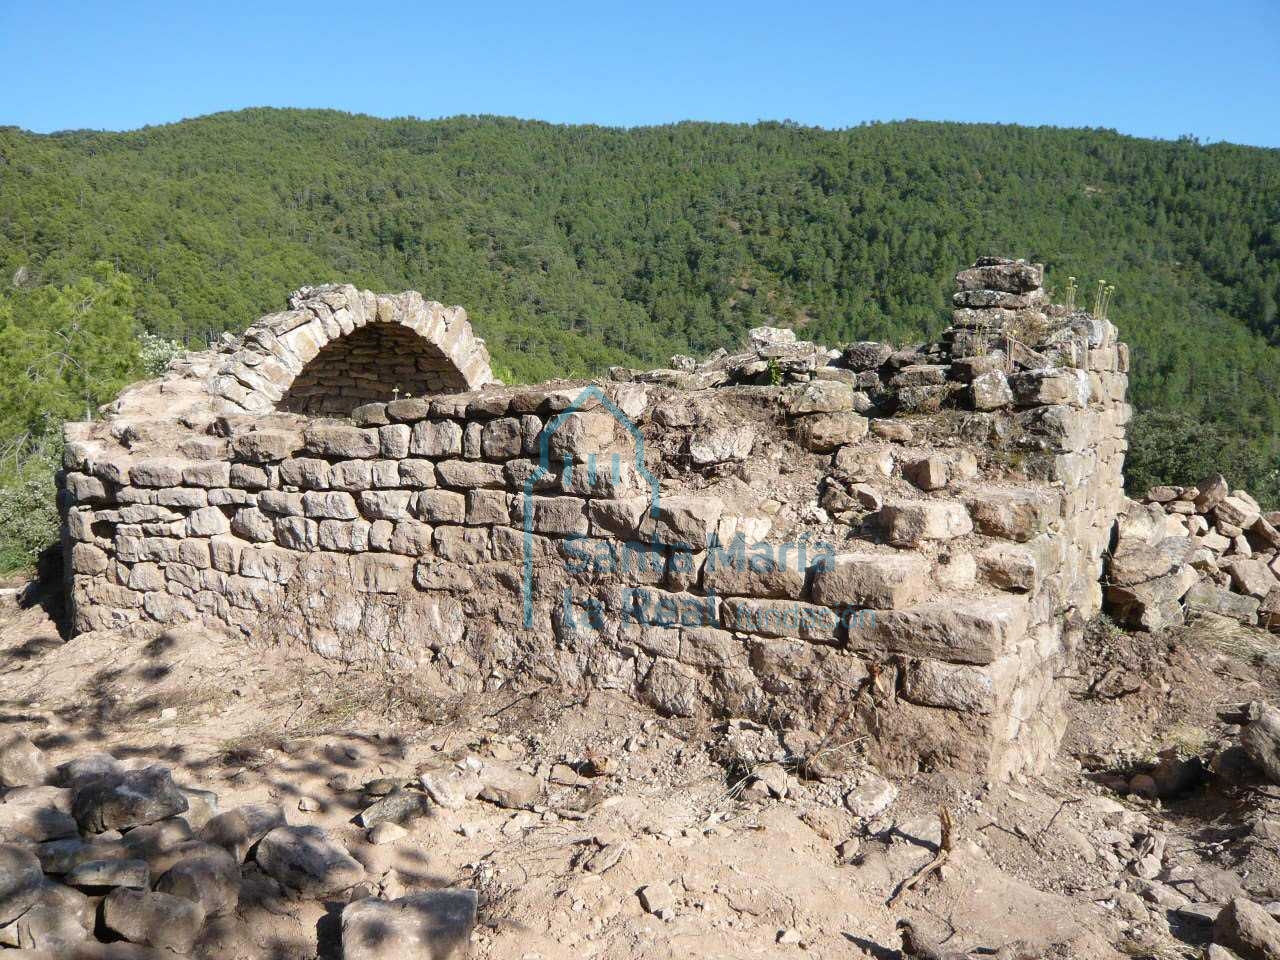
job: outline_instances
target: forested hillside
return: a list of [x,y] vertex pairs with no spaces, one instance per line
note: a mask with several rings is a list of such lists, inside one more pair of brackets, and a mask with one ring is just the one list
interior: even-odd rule
[[382,290],[410,288],[467,307],[505,377],[524,380],[599,371],[612,362],[656,364],[674,352],[701,354],[764,322],[805,328],[805,336],[830,343],[866,338],[920,339],[945,325],[953,271],[984,252],[1025,256],[1045,262],[1054,287],[1075,275],[1085,291],[1101,278],[1117,286],[1111,314],[1134,349],[1133,399],[1144,413],[1134,432],[1133,482],[1194,480],[1200,468],[1230,458],[1235,482],[1274,498],[1280,433],[1280,150],[1132,139],[1107,131],[905,122],[831,131],[773,123],[748,126],[693,123],[631,130],[559,126],[497,118],[387,121],[326,111],[250,110],[122,134],[73,132],[44,137],[0,128],[0,443],[10,474],[60,417],[108,397],[144,363],[133,336],[140,330],[197,344],[216,331],[241,329],[302,283],[342,280]]

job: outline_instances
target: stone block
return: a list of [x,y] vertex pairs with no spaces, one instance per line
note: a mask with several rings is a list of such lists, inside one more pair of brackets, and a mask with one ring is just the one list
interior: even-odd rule
[[806,414],[851,412],[854,408],[853,401],[853,391],[852,385],[833,381],[819,380],[805,385],[792,395],[788,402],[788,413],[794,416]]
[[[432,554],[432,544],[433,528],[427,524],[412,520],[402,520],[395,523],[388,536],[385,548],[393,553],[413,557],[426,556]],[[371,534],[370,543],[374,542]]]
[[847,553],[836,556],[833,562],[816,564],[813,571],[812,596],[815,602],[830,607],[898,609],[916,604],[928,594],[930,565],[924,557],[907,553]]
[[429,400],[417,398],[407,398],[395,400],[386,404],[385,412],[389,419],[395,422],[412,422],[426,419],[430,415],[431,405]]
[[74,790],[71,811],[83,832],[98,833],[111,829],[124,830],[160,821],[187,812],[189,801],[176,786],[168,769],[157,763],[90,781]]
[[197,904],[170,894],[118,888],[105,897],[101,909],[102,924],[129,942],[183,955],[189,954],[205,921],[203,909]]
[[416,496],[413,509],[419,519],[433,523],[463,523],[466,515],[466,500],[464,494],[440,489],[421,490]]
[[1072,369],[1053,369],[1046,371],[1040,370],[1015,373],[1008,378],[1015,402],[1022,406],[1064,404],[1082,407],[1089,402],[1091,395],[1090,383],[1084,371]]
[[872,371],[877,370],[886,363],[893,352],[893,348],[888,344],[877,342],[868,341],[853,343],[846,347],[843,354],[844,363],[851,369],[857,371]]
[[533,496],[532,501],[534,531],[540,534],[554,536],[563,536],[571,534],[585,535],[589,529],[586,505],[584,500],[574,497],[553,497]]
[[1162,577],[1189,560],[1193,547],[1191,540],[1185,537],[1166,537],[1153,544],[1140,540],[1121,540],[1111,558],[1108,567],[1108,575],[1111,582],[1118,585],[1127,586]]
[[187,535],[198,537],[207,537],[230,532],[230,520],[220,507],[206,507],[192,512],[187,519]]
[[620,424],[607,412],[572,412],[547,427],[551,432],[548,443],[549,455],[557,462],[567,456],[573,458],[590,453],[612,452],[618,448]]
[[434,890],[389,901],[368,898],[348,905],[342,912],[342,956],[348,960],[388,960],[393,957],[430,957],[434,960],[464,960],[468,956],[471,932],[476,923],[477,895],[473,889]]
[[1213,509],[1227,497],[1229,490],[1227,482],[1221,474],[1214,474],[1199,483],[1194,500],[1197,511],[1203,514],[1209,513]]
[[967,535],[974,529],[969,513],[962,504],[953,501],[935,500],[920,501],[896,501],[886,502],[879,513],[879,520],[889,542],[895,546],[913,548],[927,541],[941,541]]
[[413,489],[424,489],[436,487],[435,465],[431,460],[419,459],[406,459],[400,461],[398,467],[399,481],[402,486]]
[[185,465],[183,461],[173,458],[148,458],[135,461],[130,468],[130,479],[134,486],[154,488],[180,486],[182,481],[182,473]]
[[930,454],[930,455],[903,463],[903,474],[917,487],[926,491],[941,489],[947,485],[949,478],[949,463],[941,454]]
[[1049,490],[1014,490],[999,488],[987,488],[970,492],[965,499],[976,530],[984,535],[1024,542],[1043,532],[1060,514],[1060,505],[1057,494]]
[[318,456],[334,459],[365,459],[377,456],[380,448],[378,430],[371,428],[360,428],[343,424],[310,423],[303,432],[304,444],[307,451]]
[[80,575],[95,576],[102,574],[107,570],[108,562],[108,556],[105,551],[89,543],[75,543],[71,551],[71,567],[73,572]]
[[1029,617],[1028,604],[1020,598],[1006,597],[963,602],[943,601],[924,604],[902,610],[868,611],[853,620],[848,626],[848,647],[861,652],[894,653],[955,663],[988,664],[1008,651],[1026,633]]
[[648,501],[629,501],[629,506],[623,509],[628,512],[639,502],[642,511],[638,532],[643,541],[653,541],[669,547],[677,546],[686,547],[695,551],[706,549],[710,535],[716,529],[724,509],[723,501],[716,497],[684,496],[660,497],[657,517],[644,509]]
[[230,468],[229,482],[232,487],[249,490],[260,490],[269,486],[269,479],[266,472],[263,468],[249,464],[233,463]]
[[356,591],[363,593],[395,593],[410,583],[413,571],[413,561],[410,557],[388,554],[365,553],[354,555],[351,559],[351,568],[352,578]]
[[1013,393],[1005,374],[1000,371],[989,371],[974,378],[968,387],[968,397],[974,409],[981,411],[996,410],[1007,406],[1013,402]]
[[318,522],[317,545],[321,550],[344,552],[362,552],[368,549],[370,544],[370,524],[363,520],[348,521],[327,519]]
[[302,435],[295,431],[266,429],[253,431],[234,436],[231,441],[231,454],[236,459],[255,464],[280,461],[290,457],[304,446]]
[[316,549],[318,542],[318,525],[315,520],[289,516],[290,517],[278,517],[275,522],[275,539],[278,544],[289,549],[308,551]]
[[1223,498],[1213,509],[1214,520],[1220,525],[1226,524],[1242,530],[1251,528],[1261,517],[1260,512],[1256,506],[1245,501],[1237,493]]
[[[757,634],[762,636],[801,639],[819,643],[833,644],[837,642],[841,625],[839,613],[826,607],[792,600],[739,598],[731,597],[724,600],[721,605],[719,623],[726,629],[741,633]],[[693,625],[698,626],[716,626],[715,621]]]
[[434,530],[433,539],[434,551],[440,558],[457,564],[468,565],[483,563],[489,559],[490,551],[490,538],[489,529],[482,527],[439,526]]
[[504,525],[509,522],[511,505],[509,494],[502,490],[473,489],[466,492],[466,525]]
[[866,417],[850,412],[845,413],[808,415],[797,419],[794,423],[797,442],[807,449],[817,452],[826,452],[833,451],[846,444],[855,443],[865,437],[869,428],[869,421]]
[[351,888],[365,878],[364,868],[326,835],[324,830],[317,826],[281,826],[272,830],[259,842],[255,858],[263,872],[286,888],[308,897],[326,897]]
[[230,485],[231,464],[225,462],[209,460],[189,463],[182,467],[182,483],[188,486],[208,488],[226,487]]
[[163,590],[165,586],[165,578],[164,573],[159,564],[146,562],[136,564],[130,569],[127,584],[130,589],[145,591]]
[[316,458],[290,458],[281,462],[279,466],[280,482],[285,485],[296,487],[302,490],[327,490],[329,486],[330,465],[328,461]]
[[1229,573],[1233,585],[1237,592],[1261,600],[1265,598],[1280,584],[1275,575],[1264,560],[1241,558],[1223,564],[1223,568]]
[[459,424],[451,420],[433,420],[416,422],[412,429],[410,444],[410,453],[415,456],[436,457],[456,457],[461,455],[463,430]]
[[269,542],[275,539],[275,527],[271,517],[260,509],[256,507],[245,507],[236,511],[231,518],[230,525],[231,532],[244,539],[255,542]]
[[496,460],[505,460],[520,456],[523,450],[523,435],[520,419],[515,417],[501,417],[483,424],[481,439],[481,454],[485,459]]
[[901,368],[890,380],[890,387],[897,388],[942,385],[948,381],[949,366],[928,364],[910,364]]
[[373,484],[373,471],[371,462],[367,460],[348,460],[332,464],[329,476],[329,485],[332,489],[352,493],[369,489]]
[[380,453],[382,457],[393,460],[398,460],[408,456],[411,438],[411,429],[408,425],[399,423],[380,427],[378,432]]
[[977,566],[985,580],[999,589],[1027,593],[1033,592],[1039,587],[1041,572],[1037,554],[1025,545],[1005,543],[992,543],[981,549],[976,558]]
[[798,552],[791,543],[785,546],[789,548],[781,557],[778,549],[784,545],[763,543],[747,544],[742,537],[727,544],[713,542],[708,546],[707,559],[703,567],[703,589],[725,596],[739,596],[799,599],[803,594],[806,586],[807,562],[802,566]]
[[193,509],[209,506],[209,491],[202,488],[183,488],[165,488],[154,491],[154,503],[158,506]]
[[403,520],[409,518],[411,501],[416,494],[408,490],[367,490],[358,494],[360,511],[369,519]]
[[471,460],[478,459],[481,455],[481,441],[483,430],[483,424],[477,421],[465,423],[463,433],[462,456]]
[[501,488],[506,485],[505,471],[501,464],[470,460],[445,460],[437,463],[437,478],[441,485],[465,489],[478,487]]
[[[1109,585],[1106,592],[1106,600],[1113,616],[1122,623],[1151,631],[1157,631],[1168,626],[1181,624],[1184,618],[1179,601],[1198,584],[1199,575],[1190,565],[1181,567],[1162,577],[1132,586]],[[1188,605],[1193,601],[1188,596]]]
[[311,491],[303,494],[302,499],[304,517],[318,519],[340,519],[349,520],[356,519],[360,516],[354,497],[348,492],[329,492]]
[[390,419],[387,413],[388,404],[375,402],[358,406],[351,411],[350,417],[355,424],[360,427],[370,427],[387,425]]
[[[629,540],[639,535],[639,527],[643,518],[647,517],[651,508],[651,500],[647,496],[629,498],[618,500],[589,500],[589,515],[591,523],[591,532],[598,536],[616,536],[625,540]],[[513,511],[523,509],[523,504],[519,502],[513,504]],[[517,518],[513,512],[513,520]]]
[[993,679],[989,668],[959,664],[946,663],[935,660],[909,660],[904,667],[901,684],[901,696],[909,702],[919,705],[981,715],[993,713],[995,696]]
[[1017,294],[1028,294],[1043,286],[1043,266],[1019,261],[1008,261],[989,265],[975,266],[961,271],[955,276],[958,291],[990,290]]

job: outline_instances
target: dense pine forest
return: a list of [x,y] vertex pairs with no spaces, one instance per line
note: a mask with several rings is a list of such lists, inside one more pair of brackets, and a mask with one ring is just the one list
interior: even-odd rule
[[346,281],[380,290],[417,289],[438,300],[466,305],[505,379],[596,373],[612,363],[657,364],[673,353],[704,353],[765,322],[794,327],[831,345],[855,339],[920,340],[945,326],[953,271],[982,253],[1027,256],[1048,265],[1049,286],[1115,284],[1112,316],[1133,348],[1131,485],[1192,481],[1218,464],[1271,503],[1280,496],[1280,150],[1143,140],[1108,131],[906,122],[831,131],[775,122],[749,126],[696,123],[633,129],[559,126],[491,117],[386,121],[334,112],[258,109],[122,133],[69,132],[46,136],[0,127],[0,536],[0,567],[29,557],[48,531],[48,478],[61,419],[81,416],[163,361],[173,340],[196,348],[220,331],[241,329],[303,283]]

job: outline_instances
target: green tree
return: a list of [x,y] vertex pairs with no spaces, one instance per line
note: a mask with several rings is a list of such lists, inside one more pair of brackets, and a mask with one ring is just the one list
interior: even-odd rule
[[55,442],[65,420],[92,419],[98,406],[111,399],[139,373],[138,327],[134,314],[137,304],[131,280],[106,264],[96,264],[91,275],[61,287],[48,286],[10,293],[0,305],[0,443],[4,453],[0,475],[20,473],[25,458],[39,454]]

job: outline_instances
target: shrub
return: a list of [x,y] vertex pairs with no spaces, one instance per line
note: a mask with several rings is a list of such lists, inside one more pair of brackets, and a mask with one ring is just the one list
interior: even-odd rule
[[39,554],[58,540],[59,520],[54,476],[57,466],[51,458],[41,457],[32,460],[21,473],[0,486],[0,574],[34,568]]

